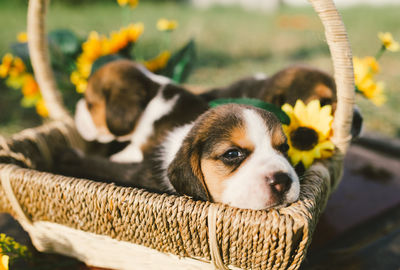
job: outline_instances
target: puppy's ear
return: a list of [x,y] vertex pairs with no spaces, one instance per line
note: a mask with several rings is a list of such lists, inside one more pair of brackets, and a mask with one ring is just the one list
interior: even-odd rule
[[284,91],[280,90],[281,91],[278,91],[272,96],[271,103],[276,105],[280,107],[284,105],[287,99],[285,94]]
[[177,192],[178,194],[191,196],[197,199],[210,201],[211,199],[207,188],[204,179],[200,164],[201,160],[201,145],[190,138],[186,138],[168,169],[168,176],[171,183]]
[[106,123],[109,131],[115,135],[119,136],[126,135],[132,132],[138,118],[142,109],[140,97],[134,95],[126,89],[112,89],[105,91],[106,107]]
[[352,139],[353,139],[357,138],[360,134],[362,129],[363,123],[363,118],[361,112],[357,106],[355,106],[353,110],[353,114],[351,130]]

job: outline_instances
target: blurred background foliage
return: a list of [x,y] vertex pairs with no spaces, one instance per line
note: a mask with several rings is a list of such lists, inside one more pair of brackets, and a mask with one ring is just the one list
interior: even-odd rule
[[[161,0],[143,1],[126,15],[121,16],[121,9],[115,1],[103,0],[51,0],[47,23],[49,30],[62,29],[70,29],[83,39],[93,30],[106,34],[123,26],[128,22],[143,22],[145,26],[144,32],[134,49],[136,53],[146,59],[154,57],[154,52],[159,50],[160,42],[160,33],[156,28],[157,19],[164,17],[177,20],[180,26],[171,36],[171,46],[173,50],[179,49],[191,39],[196,41],[197,59],[195,68],[188,80],[188,84],[209,87],[224,85],[242,77],[251,75],[258,72],[272,73],[291,64],[308,64],[332,73],[332,66],[321,23],[311,7],[292,7],[284,6],[270,13],[258,11],[246,11],[236,7],[216,7],[208,9],[197,9],[183,0],[171,1]],[[398,18],[400,7],[385,6],[379,7],[357,6],[340,10],[347,28],[354,55],[361,57],[374,54],[380,49],[380,44],[376,33],[383,31],[391,32],[398,41],[400,34],[400,22]],[[376,107],[369,101],[358,96],[357,101],[363,112],[367,129],[377,131],[391,136],[400,137],[400,119],[399,115],[400,89],[400,53],[386,53],[380,60],[381,71],[378,78],[386,83],[387,102],[381,107]],[[21,92],[5,87],[4,81],[0,79],[0,134],[11,134],[23,128],[38,125],[42,121],[33,108],[24,108],[20,106]],[[0,21],[2,29],[0,39],[0,57],[10,50],[9,46],[16,41],[16,34],[26,30],[26,18],[27,0],[0,0]]]

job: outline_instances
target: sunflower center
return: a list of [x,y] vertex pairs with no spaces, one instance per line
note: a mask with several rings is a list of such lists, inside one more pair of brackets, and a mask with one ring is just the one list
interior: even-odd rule
[[290,137],[291,137],[292,145],[296,148],[300,150],[311,150],[318,142],[318,135],[316,131],[310,128],[304,127],[300,127],[295,130],[291,132]]

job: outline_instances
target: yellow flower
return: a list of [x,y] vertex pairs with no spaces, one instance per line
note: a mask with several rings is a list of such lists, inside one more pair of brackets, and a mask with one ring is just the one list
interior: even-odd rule
[[9,268],[9,256],[5,255],[2,255],[1,253],[1,249],[0,252],[0,270],[8,270]]
[[36,104],[36,110],[39,115],[44,118],[48,117],[49,113],[45,104],[44,100],[41,98]]
[[9,87],[16,89],[21,89],[24,83],[24,75],[18,75],[16,76],[9,76],[6,81],[6,85]]
[[20,75],[24,73],[26,69],[26,67],[23,61],[19,57],[15,57],[13,61],[13,64],[9,71],[9,76],[13,76],[15,77]]
[[387,50],[395,52],[399,50],[400,46],[398,42],[394,40],[392,34],[389,32],[384,32],[386,33],[381,32],[377,34],[382,44]]
[[358,86],[358,88],[366,98],[370,99],[375,105],[380,106],[384,104],[386,100],[386,98],[384,94],[384,83],[382,82],[375,82],[372,78],[368,77],[366,77]]
[[376,75],[379,71],[379,65],[375,58],[370,56],[369,56],[362,58],[354,57],[353,60],[355,79],[356,84],[361,81],[366,77]]
[[384,89],[384,84],[381,82],[375,82],[374,76],[379,70],[379,66],[375,58],[368,56],[369,57],[360,58],[354,57],[353,61],[355,80],[355,84],[357,88],[364,96],[372,101],[375,105],[380,106],[385,103],[386,99],[383,89]]
[[20,32],[19,34],[18,32],[17,38],[18,42],[22,43],[26,43],[28,40],[28,36],[26,32]]
[[163,51],[156,57],[145,62],[144,63],[145,67],[149,70],[153,72],[160,70],[166,66],[171,56],[171,53],[168,51]]
[[25,76],[22,88],[22,92],[24,96],[29,97],[39,94],[39,87],[36,81],[33,76],[34,75],[29,74],[25,75]]
[[1,65],[0,66],[0,77],[3,78],[7,77],[13,61],[14,59],[13,55],[9,53],[8,53],[3,56]]
[[288,104],[284,104],[281,109],[287,113],[291,120],[290,125],[283,125],[283,128],[288,139],[289,149],[288,154],[293,165],[302,162],[306,169],[313,163],[314,159],[327,158],[333,155],[334,145],[330,140],[332,133],[331,125],[333,120],[331,113],[332,107],[328,105],[321,107],[318,100],[310,101],[307,106],[300,100],[297,100],[294,108]]
[[86,90],[87,80],[90,75],[93,63],[99,58],[103,56],[116,53],[128,47],[131,43],[136,42],[142,33],[144,28],[143,23],[136,23],[120,29],[118,32],[114,31],[110,34],[110,38],[100,35],[94,31],[90,32],[88,39],[82,45],[82,53],[78,57],[76,63],[76,71],[73,72],[70,77],[71,81],[76,87],[77,92],[82,93]]
[[132,8],[135,8],[138,4],[139,1],[137,0],[117,0],[117,1],[120,6],[124,6],[128,5]]
[[157,25],[157,29],[160,31],[171,31],[177,28],[178,26],[178,22],[175,20],[168,20],[164,18],[162,18],[158,20]]

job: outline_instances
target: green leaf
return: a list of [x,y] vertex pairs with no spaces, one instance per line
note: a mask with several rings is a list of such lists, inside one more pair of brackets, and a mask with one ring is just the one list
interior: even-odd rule
[[29,53],[28,47],[27,43],[14,43],[12,44],[11,44],[10,48],[13,55],[18,57],[22,59],[23,63],[24,62],[30,72],[32,70],[31,67]]
[[289,125],[290,123],[290,119],[288,115],[282,110],[277,106],[273,104],[261,101],[262,100],[247,98],[239,98],[235,99],[233,98],[230,98],[226,99],[217,99],[210,102],[209,101],[209,105],[211,108],[226,104],[240,104],[253,106],[259,108],[266,110],[275,114],[282,124]]
[[172,79],[177,83],[181,83],[187,80],[188,77],[193,69],[194,63],[196,59],[195,44],[194,40],[192,39],[184,46],[180,50],[174,54],[168,62],[167,66],[161,73],[166,76]]
[[73,55],[77,53],[80,49],[81,43],[80,39],[77,37],[75,33],[70,30],[64,29],[56,29],[58,30],[51,31],[48,36],[50,46],[54,46],[58,47],[60,51],[64,54],[69,55]]

